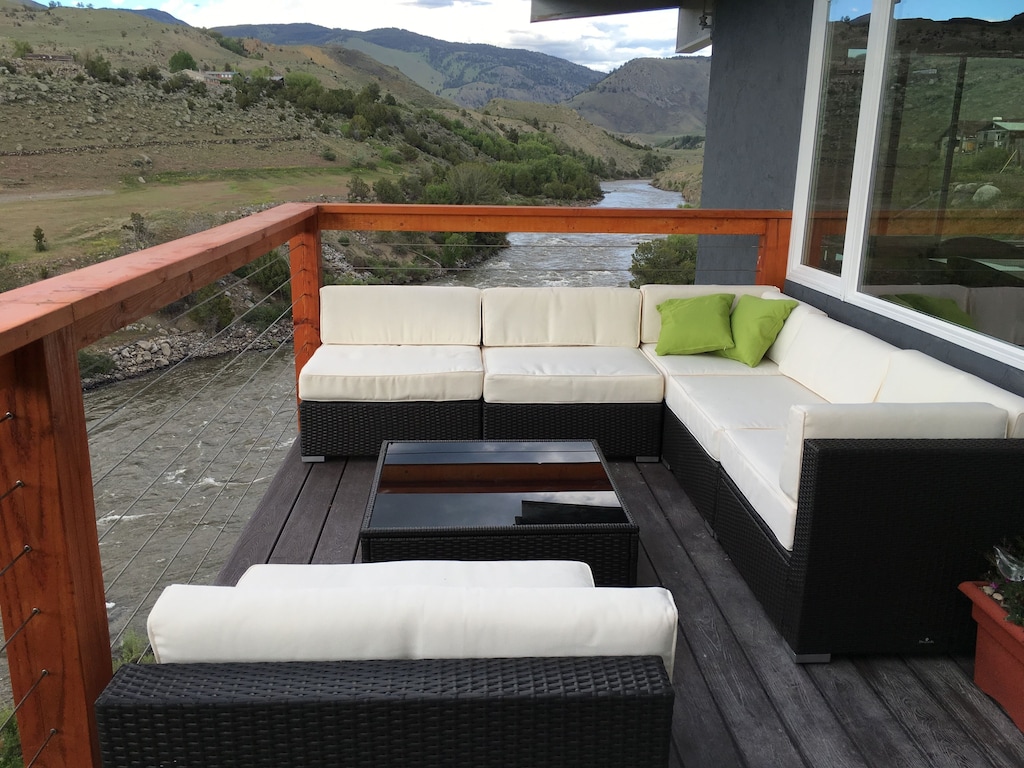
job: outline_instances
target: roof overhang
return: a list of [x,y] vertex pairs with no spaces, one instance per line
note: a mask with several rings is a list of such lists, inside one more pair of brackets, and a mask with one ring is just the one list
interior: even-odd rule
[[584,18],[654,10],[679,9],[677,32],[676,53],[693,53],[710,45],[712,36],[714,0],[677,0],[673,3],[655,2],[646,0],[531,0],[531,22]]

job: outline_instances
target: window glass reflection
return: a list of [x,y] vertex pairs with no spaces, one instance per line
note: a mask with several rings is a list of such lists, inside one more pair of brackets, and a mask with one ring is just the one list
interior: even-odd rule
[[895,17],[872,194],[872,218],[860,275],[860,289],[914,310],[1016,344],[1024,344],[1024,16],[1012,14],[1014,4],[994,0],[955,5],[956,18],[938,18],[937,8],[952,8],[955,4],[905,0],[894,5]]
[[825,51],[825,67],[817,128],[814,177],[812,181],[811,206],[803,259],[804,264],[838,275],[842,265],[842,252],[849,203],[854,154],[868,39],[869,15],[852,16],[857,10],[847,4],[831,3]]

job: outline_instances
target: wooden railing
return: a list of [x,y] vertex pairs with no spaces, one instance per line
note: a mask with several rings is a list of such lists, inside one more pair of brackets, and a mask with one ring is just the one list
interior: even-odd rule
[[290,244],[297,372],[319,344],[320,239],[322,230],[373,230],[753,235],[759,238],[757,282],[782,286],[790,231],[790,212],[762,211],[654,210],[494,207],[288,204],[188,237],[0,294],[0,602],[13,690],[26,765],[71,768],[100,766],[92,704],[111,677],[111,652],[97,533],[86,425],[76,351],[213,282],[284,243]]

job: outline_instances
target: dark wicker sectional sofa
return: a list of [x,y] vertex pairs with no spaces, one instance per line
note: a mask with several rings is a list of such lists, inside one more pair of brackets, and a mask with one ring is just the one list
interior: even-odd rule
[[[477,403],[302,403],[303,456],[375,454],[382,439],[597,439],[607,457],[659,457],[671,468],[800,661],[826,660],[833,654],[946,652],[968,649],[973,637],[968,607],[955,588],[959,581],[978,577],[991,544],[1022,529],[1022,457],[1024,433],[1024,399],[915,352],[900,349],[829,319],[809,305],[799,305],[757,368],[708,355],[658,357],[653,350],[660,331],[659,302],[716,292],[785,298],[765,286],[645,286],[640,289],[639,350],[665,381],[663,402],[489,402],[485,396]],[[537,289],[502,289],[505,312],[512,312],[517,290],[528,300],[512,325],[568,323],[573,314],[536,312]],[[985,403],[1008,420],[1001,431],[973,430],[973,404]],[[814,426],[830,407],[853,409],[829,426]],[[482,340],[501,321],[484,315]],[[585,292],[591,289],[553,289],[547,298],[560,303],[559,290]],[[718,442],[734,440],[724,460]],[[517,332],[513,328],[500,343],[513,343]],[[720,401],[705,409],[702,398]],[[594,302],[590,317],[598,316],[600,305]],[[955,427],[946,429],[947,412]]]

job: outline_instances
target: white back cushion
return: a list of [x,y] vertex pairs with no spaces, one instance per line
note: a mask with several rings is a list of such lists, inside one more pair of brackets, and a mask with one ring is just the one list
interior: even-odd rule
[[482,297],[483,346],[606,346],[639,347],[641,292],[631,288],[603,287],[499,287],[484,289]]
[[474,588],[434,587],[251,589],[174,584],[164,590],[151,611],[148,624],[149,636],[157,662],[191,662],[392,659],[611,656],[657,655],[662,658],[671,676],[677,628],[677,613],[671,593],[661,588]]
[[785,354],[779,362],[779,369],[782,374],[795,380],[829,402],[838,403],[868,403],[875,399],[887,370],[890,356],[897,348],[864,332],[824,316],[810,315],[803,319]]
[[818,438],[1002,438],[1006,432],[1007,414],[1005,410],[986,403],[896,403],[832,404],[793,405],[790,411],[780,473],[780,484],[783,491],[796,502],[798,495],[804,440]]
[[[767,351],[765,357],[780,364],[787,354],[803,323],[807,317],[814,316],[826,317],[825,313],[819,309],[808,304],[802,303],[795,307],[786,320],[774,343]],[[766,294],[763,298],[789,299],[784,294],[778,293],[773,296]]]
[[260,589],[424,586],[451,587],[562,587],[593,588],[594,584],[591,568],[585,562],[545,560],[521,561],[483,561],[407,560],[369,563],[341,564],[257,564],[249,567],[237,582],[237,588]]
[[381,286],[325,286],[320,290],[321,310],[321,339],[324,344],[353,344],[480,345],[480,290],[472,287],[416,286]]
[[734,304],[740,295],[746,294],[767,297],[774,294],[782,295],[774,287],[762,285],[684,285],[662,284],[645,284],[640,287],[642,302],[641,343],[657,343],[661,329],[661,317],[656,306],[667,299],[686,299],[711,294],[730,293],[735,295]]
[[901,350],[892,355],[888,371],[876,398],[880,402],[906,403],[911,402],[988,402],[1006,410],[1009,415],[1008,436],[1017,438],[1024,437],[1024,398],[968,373],[941,362],[921,352],[914,350]]

